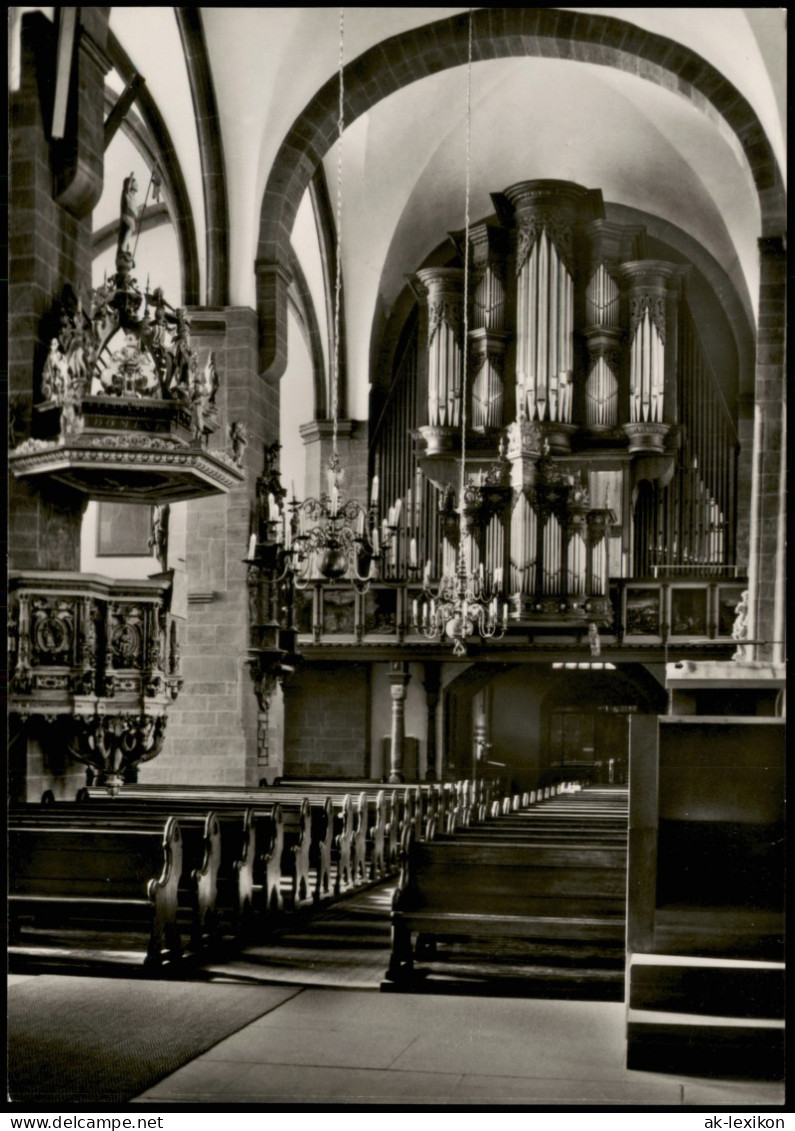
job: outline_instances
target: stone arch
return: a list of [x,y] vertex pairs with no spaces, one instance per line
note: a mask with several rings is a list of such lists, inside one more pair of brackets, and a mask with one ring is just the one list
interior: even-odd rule
[[222,133],[213,80],[200,9],[191,7],[174,7],[176,21],[182,43],[198,135],[206,222],[205,240],[206,256],[206,306],[226,306],[229,301],[229,215]]
[[[145,84],[138,92],[135,103],[148,130],[156,152],[159,168],[167,183],[174,210],[173,221],[177,235],[182,273],[182,305],[191,306],[199,304],[199,262],[195,223],[185,180],[175,147],[160,110]],[[128,84],[136,73],[134,65],[114,33],[109,30],[107,45],[108,56],[124,84]]]
[[[722,74],[699,55],[674,41],[612,17],[552,8],[503,8],[476,8],[473,13],[473,58],[477,61],[496,58],[535,56],[571,59],[626,70],[690,99],[702,112],[726,122],[737,138],[749,164],[760,201],[763,236],[778,237],[786,225],[786,203],[781,174],[770,143],[752,106]],[[279,377],[286,367],[286,287],[282,268],[288,257],[287,247],[297,208],[316,168],[336,138],[339,83],[336,75],[321,88],[293,124],[273,164],[262,201],[256,264],[257,308],[260,319],[260,373]],[[415,81],[467,62],[468,15],[458,14],[387,39],[360,55],[345,67],[345,118],[349,124],[391,93]]]

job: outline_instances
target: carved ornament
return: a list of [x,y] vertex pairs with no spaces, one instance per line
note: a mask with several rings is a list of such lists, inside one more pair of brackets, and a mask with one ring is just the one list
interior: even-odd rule
[[516,266],[516,275],[520,274],[530,253],[542,232],[546,231],[548,237],[562,257],[570,274],[573,274],[572,264],[573,250],[573,226],[570,222],[557,216],[551,211],[542,210],[532,215],[522,217],[518,230]]
[[649,293],[630,297],[630,334],[634,335],[638,326],[643,320],[647,312],[658,333],[663,344],[665,343],[666,320],[666,299],[662,296]]
[[457,343],[460,344],[462,336],[462,315],[460,302],[442,299],[428,304],[428,347],[432,344],[437,333],[441,327],[445,326],[451,330]]

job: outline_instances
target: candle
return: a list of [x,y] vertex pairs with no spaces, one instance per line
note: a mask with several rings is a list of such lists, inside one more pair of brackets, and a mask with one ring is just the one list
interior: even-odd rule
[[415,598],[412,603],[412,622],[415,627],[418,623],[418,602]]
[[424,570],[423,583],[425,587],[429,587],[431,576],[431,561],[427,559]]
[[373,554],[378,555],[380,551],[378,528],[374,526],[372,533],[372,546]]
[[252,533],[250,537],[248,551],[248,555],[247,555],[249,559],[254,559],[256,554],[257,537],[255,533]]
[[507,627],[508,619],[508,608],[507,604],[503,606],[503,627]]
[[338,508],[338,489],[336,485],[333,485],[331,489],[331,510],[332,516],[336,516]]
[[503,567],[497,567],[494,571],[494,583],[495,587],[500,588],[502,587],[503,577]]
[[402,506],[402,499],[398,499],[395,505],[394,510],[394,521],[389,524],[395,526],[399,525],[400,518]]
[[290,550],[292,543],[292,525],[291,520],[287,518],[286,514],[283,515],[284,529],[284,544],[286,550]]
[[409,563],[410,567],[415,568],[417,565],[417,545],[416,538],[412,537],[410,541],[409,554]]
[[372,478],[371,491],[371,506],[376,507],[378,502],[379,492],[379,479],[377,474]]
[[359,511],[357,518],[357,534],[361,539],[364,535],[364,511]]

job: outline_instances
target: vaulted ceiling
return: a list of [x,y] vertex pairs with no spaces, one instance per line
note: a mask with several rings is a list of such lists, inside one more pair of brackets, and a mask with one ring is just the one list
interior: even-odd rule
[[[608,215],[650,217],[683,247],[694,240],[752,327],[758,296],[757,239],[764,233],[758,184],[738,135],[702,94],[697,97],[672,75],[663,83],[647,66],[594,50],[565,57],[529,45],[494,41],[488,58],[477,59],[472,69],[471,184],[473,220],[493,212],[490,194],[526,178],[561,178],[602,190]],[[342,148],[342,245],[350,415],[365,417],[374,346],[406,279],[451,230],[463,228],[466,161],[466,66],[440,55],[436,72],[411,82],[410,69],[360,112],[349,106]],[[339,8],[214,8],[200,9],[217,106],[229,218],[229,300],[234,304],[256,305],[255,262],[265,193],[289,131],[339,68]],[[785,166],[785,8],[589,8],[546,10],[607,17],[675,42],[710,63],[753,108],[783,178]],[[183,46],[174,9],[166,7],[116,7],[111,11],[111,30],[145,81],[169,130],[185,180],[196,231],[201,296],[206,294],[205,207],[200,149]],[[429,34],[428,25],[467,14],[465,8],[352,8],[344,10],[344,59],[347,64],[398,37],[404,55]],[[327,302],[311,208],[307,200],[299,209],[291,239],[313,300],[325,348]],[[106,192],[95,214],[95,232],[117,216],[119,185],[136,155],[130,139],[121,136],[107,153]],[[339,153],[332,134],[321,146],[332,208],[336,203]],[[164,263],[175,254],[165,232],[157,243]],[[124,79],[112,71],[107,84],[118,94]]]

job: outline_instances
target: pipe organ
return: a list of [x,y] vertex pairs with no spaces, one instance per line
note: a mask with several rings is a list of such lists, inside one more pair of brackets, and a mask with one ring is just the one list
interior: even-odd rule
[[[688,311],[685,290],[687,267],[647,256],[645,229],[606,221],[601,193],[565,182],[535,181],[517,184],[493,196],[497,215],[472,227],[467,249],[461,232],[453,234],[449,265],[420,268],[411,281],[418,306],[393,372],[388,396],[371,444],[372,471],[380,477],[384,513],[401,499],[403,523],[386,579],[437,577],[454,570],[464,507],[467,566],[489,580],[502,577],[512,623],[611,623],[610,582],[658,575],[660,568],[718,574],[733,562],[737,441],[731,418]],[[465,499],[458,500],[463,397],[467,416]],[[463,295],[463,255],[470,256],[469,295]],[[468,342],[463,342],[463,302],[468,305]]]

